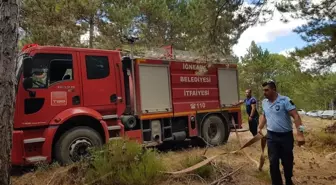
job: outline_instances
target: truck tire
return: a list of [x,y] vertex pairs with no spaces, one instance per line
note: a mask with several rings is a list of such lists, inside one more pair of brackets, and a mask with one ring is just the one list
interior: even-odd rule
[[54,149],[55,158],[59,163],[64,164],[70,164],[74,162],[78,161],[83,157],[87,157],[89,154],[87,149],[90,147],[97,147],[102,146],[103,142],[101,137],[98,132],[89,127],[84,126],[82,127],[76,127],[64,133],[56,143]]
[[218,146],[218,145],[222,144],[227,141],[228,137],[228,133],[227,131],[228,127],[227,123],[222,120],[219,116],[215,115],[211,115],[205,119],[202,125],[202,136],[205,141],[210,144],[214,146]]

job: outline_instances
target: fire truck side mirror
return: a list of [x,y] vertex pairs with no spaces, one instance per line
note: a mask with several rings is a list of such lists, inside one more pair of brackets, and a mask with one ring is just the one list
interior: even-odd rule
[[33,79],[30,77],[26,78],[24,78],[23,82],[23,86],[25,90],[27,90],[31,88],[32,88],[33,84]]
[[24,78],[23,82],[23,86],[26,91],[29,92],[29,96],[33,98],[36,96],[36,92],[34,91],[29,90],[31,87],[32,89],[33,84],[33,80],[32,77],[27,77],[29,78]]
[[24,78],[28,78],[32,76],[32,71],[33,59],[30,57],[28,57],[24,59],[23,62],[23,74]]

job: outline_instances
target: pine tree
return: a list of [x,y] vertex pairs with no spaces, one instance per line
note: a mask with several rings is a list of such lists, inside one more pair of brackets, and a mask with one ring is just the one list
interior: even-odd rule
[[70,46],[80,46],[80,36],[86,32],[87,28],[82,26],[78,21],[76,14],[73,13],[73,9],[76,5],[75,1],[61,0],[56,1],[52,0],[45,0],[41,1],[31,0],[24,0],[22,5],[22,9],[20,13],[21,19],[20,25],[22,29],[26,31],[26,40],[43,45]]
[[288,0],[290,1],[282,1],[276,5],[281,12],[289,12],[294,13],[293,17],[303,19],[308,21],[306,24],[294,30],[296,33],[300,34],[302,39],[307,42],[308,45],[300,49],[296,49],[295,54],[300,57],[309,57],[313,58],[318,61],[318,68],[320,69],[331,66],[336,63],[335,59],[336,55],[336,1],[332,0],[322,0],[317,3],[313,4],[313,2],[305,0],[294,1]]

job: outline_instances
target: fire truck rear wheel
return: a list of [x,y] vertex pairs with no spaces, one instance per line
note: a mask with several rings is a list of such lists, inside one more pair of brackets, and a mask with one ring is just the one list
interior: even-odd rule
[[226,137],[227,138],[226,134],[227,134],[225,127],[226,128],[225,124],[226,124],[219,116],[215,115],[210,115],[212,116],[207,117],[203,123],[202,128],[202,136],[205,141],[210,144],[216,146],[221,144],[225,142]]
[[103,142],[101,137],[98,132],[89,127],[76,127],[64,133],[57,142],[54,149],[55,155],[55,159],[62,164],[69,164],[78,161],[82,158],[88,157],[89,155],[88,149],[91,147],[97,147],[102,146]]

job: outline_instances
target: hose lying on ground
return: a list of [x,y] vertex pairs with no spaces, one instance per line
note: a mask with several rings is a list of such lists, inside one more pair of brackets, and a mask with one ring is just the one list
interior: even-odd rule
[[[265,161],[264,150],[265,152],[266,142],[266,137],[259,133],[250,140],[243,145],[242,144],[239,135],[235,126],[233,123],[236,135],[241,147],[237,150],[229,152],[224,152],[206,159],[188,168],[179,171],[171,172],[165,172],[163,173],[172,174],[181,174],[190,172],[195,170],[209,163],[213,160],[222,155],[231,154],[233,154],[242,150],[246,157],[254,163],[255,163],[259,170],[261,171]],[[247,153],[243,150],[244,148],[249,147],[260,140],[261,140],[261,155],[258,163],[256,160],[255,160]],[[336,151],[325,156],[325,158],[331,160],[335,155],[336,157]]]
[[[163,173],[172,174],[181,174],[190,172],[202,167],[203,166],[207,165],[209,163],[213,160],[222,155],[229,154],[233,154],[242,150],[246,157],[250,159],[253,163],[255,163],[259,170],[261,171],[264,164],[265,159],[264,154],[264,150],[266,146],[266,137],[262,135],[259,133],[246,143],[243,146],[242,144],[238,133],[234,123],[233,123],[235,130],[236,135],[241,147],[237,150],[229,152],[224,152],[206,159],[190,167],[179,171],[171,172],[165,172]],[[250,146],[259,141],[260,139],[261,141],[261,145],[262,149],[261,154],[260,161],[258,162],[255,160],[243,150],[245,148]]]

